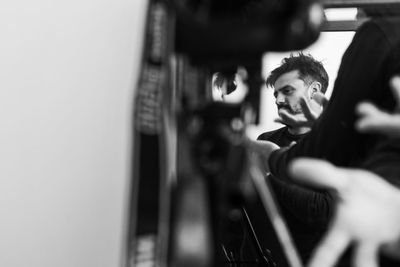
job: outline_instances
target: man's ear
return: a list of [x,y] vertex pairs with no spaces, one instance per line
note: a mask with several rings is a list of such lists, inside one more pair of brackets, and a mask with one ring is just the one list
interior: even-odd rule
[[311,84],[310,89],[310,98],[312,99],[315,93],[321,92],[322,86],[320,82],[316,81],[315,81]]

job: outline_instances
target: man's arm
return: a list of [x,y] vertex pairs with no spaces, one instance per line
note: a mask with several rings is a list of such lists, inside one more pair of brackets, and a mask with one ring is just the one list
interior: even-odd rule
[[259,157],[263,165],[263,171],[267,172],[271,171],[269,169],[268,161],[270,156],[273,151],[281,149],[280,148],[280,147],[274,143],[269,141],[246,139],[246,144],[250,151]]
[[294,184],[293,182],[286,182],[274,177],[271,174],[268,178],[279,203],[284,209],[288,211],[300,221],[312,227],[316,227],[320,229],[326,228],[334,213],[334,202],[333,195],[328,190],[314,190]]

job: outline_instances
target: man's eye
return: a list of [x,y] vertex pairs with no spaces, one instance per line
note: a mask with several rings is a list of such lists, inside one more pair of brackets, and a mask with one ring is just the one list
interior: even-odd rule
[[289,95],[293,93],[293,90],[291,89],[287,89],[283,90],[283,92],[285,95]]

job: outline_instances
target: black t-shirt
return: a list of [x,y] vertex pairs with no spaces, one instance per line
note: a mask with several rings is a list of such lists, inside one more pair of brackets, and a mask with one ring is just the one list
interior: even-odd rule
[[[326,212],[326,206],[322,206],[315,202],[325,203],[326,196],[298,186],[290,183],[280,181],[273,177],[268,177],[283,215],[303,261],[307,261],[310,256],[312,251],[324,232],[327,218],[330,214]],[[261,247],[268,259],[276,263],[276,267],[289,267],[288,261],[267,213],[260,199],[257,197],[254,201],[248,202],[243,207],[248,216],[255,235]],[[231,254],[231,257],[237,261],[236,263],[240,262],[240,266],[273,266],[271,265],[265,265],[259,257],[258,249],[254,244],[254,237],[248,225],[247,219],[243,216],[241,220],[235,221],[229,221],[229,219],[224,223],[225,227],[225,235],[223,238],[224,253]],[[293,142],[297,142],[307,134],[295,135],[290,133],[287,127],[283,127],[279,129],[261,134],[257,139],[271,141],[280,146],[288,146]],[[254,263],[256,259],[259,263]]]
[[[332,196],[329,192],[312,190],[293,183],[289,181],[284,181],[277,178],[270,174],[267,179],[269,180],[276,197],[276,199],[285,219],[301,257],[306,262],[309,258],[313,250],[317,245],[327,228],[328,223],[332,216],[333,212],[330,204],[333,200]],[[257,140],[262,140],[274,142],[281,147],[289,146],[294,142],[298,142],[308,134],[308,133],[296,135],[290,133],[288,127],[283,127],[273,131],[266,132],[258,136]]]
[[288,127],[283,127],[276,130],[271,131],[263,133],[258,136],[257,140],[262,140],[269,141],[273,142],[279,146],[282,147],[288,146],[292,144],[292,142],[297,142],[307,134],[301,134],[297,135],[293,134],[290,133]]

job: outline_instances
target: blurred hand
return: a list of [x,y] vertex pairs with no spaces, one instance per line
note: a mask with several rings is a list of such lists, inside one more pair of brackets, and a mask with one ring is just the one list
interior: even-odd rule
[[[300,100],[300,104],[302,109],[303,114],[292,114],[288,111],[284,109],[278,110],[279,117],[273,121],[294,127],[311,127],[318,118],[327,104],[328,100],[323,93],[318,92],[313,95],[313,100],[307,98],[307,97],[303,96]],[[315,111],[311,108],[310,101],[314,101],[315,101],[322,106],[322,109]]]
[[356,106],[356,112],[360,115],[360,119],[356,123],[356,127],[360,132],[373,133],[380,133],[388,136],[395,137],[400,137],[400,76],[396,76],[390,80],[390,84],[393,94],[397,103],[397,108],[395,113],[391,114],[381,110],[372,104],[367,102],[362,102]]
[[270,156],[272,152],[280,148],[278,145],[272,142],[268,141],[256,140],[252,140],[248,139],[246,142],[248,147],[252,153],[256,154],[260,159],[264,167],[264,172],[269,172],[270,170],[268,165],[268,161]]
[[[378,251],[381,245],[386,244],[396,245],[400,235],[400,190],[391,185],[378,176],[366,170],[338,168],[324,161],[308,159],[297,159],[290,165],[289,169],[293,178],[317,187],[330,188],[336,191],[338,196],[338,204],[335,217],[330,229],[316,250],[308,266],[313,267],[323,267],[334,266],[339,257],[351,242],[355,243],[354,267],[378,267]],[[395,253],[399,256],[399,250],[388,249],[386,253]]]

